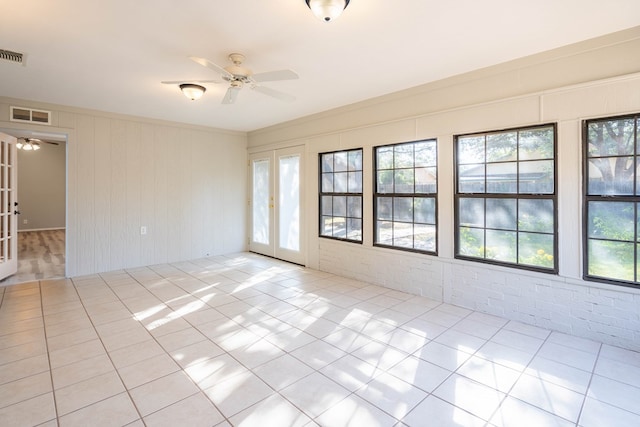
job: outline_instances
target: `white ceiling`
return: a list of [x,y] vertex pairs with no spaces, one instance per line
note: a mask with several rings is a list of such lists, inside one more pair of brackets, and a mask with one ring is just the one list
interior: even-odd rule
[[[26,53],[25,67],[0,60],[0,94],[5,96],[242,131],[249,131],[334,108],[624,29],[640,25],[640,0],[468,0],[446,1],[414,0],[353,0],[340,18],[328,24],[314,18],[303,0],[0,0],[0,48]],[[206,84],[207,92],[199,101],[189,101],[176,86],[161,85],[162,80],[216,79],[216,73],[187,59],[189,55],[204,57],[223,66],[228,65],[227,55],[238,51],[246,56],[245,65],[256,73],[286,68],[295,70],[301,79],[263,84],[295,96],[297,100],[289,104],[244,88],[235,105],[220,105],[226,84]]]

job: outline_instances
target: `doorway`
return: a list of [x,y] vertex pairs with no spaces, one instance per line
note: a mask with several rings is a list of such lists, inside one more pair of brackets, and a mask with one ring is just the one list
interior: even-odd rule
[[299,264],[305,265],[305,258],[303,250],[303,234],[302,230],[303,210],[301,187],[303,172],[303,147],[299,146],[251,154],[249,158],[250,207],[249,246],[250,251]]
[[[17,138],[17,143],[23,147],[15,151],[17,188],[15,200],[18,203],[14,209],[18,212],[13,219],[17,229],[16,240],[17,269],[15,273],[0,281],[0,286],[42,280],[65,278],[66,267],[66,135],[25,130],[7,129],[3,131]],[[24,150],[24,144],[31,142],[31,149]]]

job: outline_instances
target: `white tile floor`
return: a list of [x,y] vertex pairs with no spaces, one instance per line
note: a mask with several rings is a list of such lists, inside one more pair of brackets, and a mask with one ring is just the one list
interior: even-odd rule
[[434,301],[249,254],[238,254],[177,264],[154,266],[72,279],[36,282],[0,288],[0,425],[5,426],[179,426],[508,426],[640,426],[640,357],[638,353],[517,323]]

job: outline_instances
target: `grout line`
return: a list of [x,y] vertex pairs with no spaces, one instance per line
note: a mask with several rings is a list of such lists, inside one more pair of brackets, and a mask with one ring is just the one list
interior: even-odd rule
[[[502,406],[508,397],[511,397],[515,399],[519,399],[511,395],[511,393],[518,382],[524,376],[527,369],[535,359],[545,344],[551,336],[551,331],[546,337],[530,359],[529,361],[520,372],[516,379],[508,390],[498,406],[491,415],[487,421],[488,422],[499,412]],[[543,411],[551,413],[541,408],[528,402],[520,400],[524,403],[531,406]],[[504,327],[510,323],[508,321],[492,338],[500,331],[505,330]],[[550,413],[559,418],[564,419],[556,414]],[[525,334],[521,334],[531,338],[536,338]],[[506,329],[508,331],[515,333],[519,332]],[[523,351],[514,347],[513,348],[517,350]]]
[[[288,303],[289,300],[303,296],[313,294],[323,289],[327,289],[325,279],[336,281],[339,276],[332,275],[328,277],[316,277],[310,276],[303,278],[294,272],[305,270],[298,267],[294,270],[278,273],[283,279],[279,282],[266,281],[271,289],[271,285],[279,286],[283,289],[301,289],[301,293],[291,294],[285,292],[282,297],[275,297],[258,284],[251,287],[252,292],[240,293],[235,302],[231,302],[216,306],[212,306],[189,290],[193,284],[201,284],[207,287],[216,285],[208,284],[204,275],[198,274],[207,267],[191,261],[140,268],[129,270],[120,270],[115,274],[111,275],[107,273],[99,274],[90,276],[90,280],[96,280],[96,287],[91,283],[83,284],[82,280],[76,281],[69,279],[64,283],[65,287],[71,285],[85,314],[102,345],[104,351],[137,412],[139,422],[146,424],[138,408],[113,361],[111,354],[107,349],[88,309],[89,305],[85,305],[85,301],[91,301],[96,297],[89,292],[92,288],[101,291],[103,290],[116,298],[112,301],[99,302],[96,306],[118,302],[132,317],[136,313],[124,302],[131,298],[137,298],[135,293],[130,297],[123,298],[118,290],[120,280],[133,281],[139,286],[139,290],[154,301],[164,306],[169,313],[177,313],[186,304],[172,304],[184,296],[192,297],[202,302],[207,309],[211,309],[223,316],[218,319],[197,325],[181,316],[180,318],[192,329],[206,338],[201,342],[208,341],[221,348],[223,354],[233,359],[271,390],[270,394],[249,406],[233,414],[224,414],[206,393],[190,376],[185,373],[185,368],[176,362],[171,355],[160,343],[158,338],[189,330],[189,328],[181,329],[167,334],[163,334],[157,337],[145,328],[149,336],[163,351],[162,355],[168,355],[178,367],[177,371],[152,380],[153,381],[180,372],[184,373],[192,384],[197,388],[198,392],[172,402],[147,416],[163,410],[198,394],[203,394],[224,419],[228,424],[230,419],[239,413],[262,403],[273,396],[279,396],[309,418],[315,420],[323,414],[350,397],[355,396],[397,420],[402,420],[431,396],[440,400],[445,401],[432,393],[439,388],[455,374],[462,375],[458,373],[462,366],[472,357],[485,358],[481,356],[481,350],[502,331],[508,331],[515,334],[521,334],[525,337],[542,341],[529,360],[524,368],[520,370],[515,381],[511,385],[508,391],[502,392],[495,387],[484,384],[465,376],[469,380],[495,390],[504,395],[488,418],[490,420],[496,415],[520,379],[524,376],[527,369],[539,355],[546,343],[551,342],[552,331],[543,329],[547,334],[544,339],[508,328],[512,321],[505,319],[502,325],[486,323],[487,327],[495,328],[495,332],[488,338],[480,337],[461,329],[455,328],[465,321],[472,321],[485,325],[481,320],[475,321],[470,318],[475,314],[480,312],[468,309],[459,308],[451,304],[442,302],[417,315],[412,314],[407,316],[409,320],[388,323],[394,328],[383,335],[374,337],[360,332],[367,322],[380,321],[376,316],[378,312],[372,314],[365,319],[365,324],[344,326],[331,319],[325,318],[321,315],[314,314],[306,310],[309,303],[301,306]],[[452,331],[484,341],[477,349],[470,353],[464,363],[452,370],[444,379],[429,392],[413,384],[409,383],[426,394],[424,398],[414,405],[404,416],[399,418],[357,394],[358,391],[364,388],[382,374],[411,357],[416,357],[422,360],[416,353],[430,343],[435,342],[438,338]],[[297,379],[285,387],[288,387],[307,378],[315,373],[317,373],[348,392],[343,399],[326,409],[316,416],[298,407],[281,393],[284,388],[278,390],[265,381],[256,373],[257,369],[284,355],[293,357],[311,368],[311,372]],[[262,323],[262,321],[249,319],[245,320],[235,320],[237,316],[243,314],[235,311],[226,314],[218,309],[238,303],[243,304],[249,304],[252,310],[256,310],[256,314],[260,319],[263,315],[268,316],[268,320],[274,319],[289,327],[284,331],[291,331],[295,330],[305,332],[301,325],[297,325],[288,315],[292,313],[306,314],[316,319],[322,319],[331,323],[338,329],[331,332],[346,331],[366,338],[368,343],[348,351],[343,350],[324,340],[331,334],[325,334],[322,339],[310,334],[314,339],[310,342],[292,349],[283,348],[271,342],[268,338],[280,332],[271,330],[267,335],[257,334],[247,327],[248,320],[251,324]],[[406,354],[405,356],[384,371],[372,364],[376,370],[373,376],[364,378],[361,386],[353,391],[339,383],[321,370],[341,360],[349,355],[371,365],[371,363],[355,355],[363,346],[376,343]],[[237,324],[241,330],[246,330],[255,334],[256,340],[238,349],[242,349],[264,340],[278,347],[283,353],[255,366],[249,367],[231,354],[235,350],[229,351],[219,345],[218,342],[204,334],[200,329],[203,324],[228,321]],[[407,352],[385,342],[385,337],[389,337],[394,332],[399,331],[403,333],[412,334],[412,332],[401,327],[417,319],[422,319],[441,326],[443,330],[432,338],[423,337],[424,341],[423,346],[413,352]],[[246,266],[233,267],[220,260],[212,262],[226,271],[219,272],[219,276],[225,278],[224,283],[218,289],[222,290],[222,295],[233,296],[234,292],[231,288],[241,286],[245,279],[244,276],[250,277],[257,274],[257,270],[264,270],[264,265],[256,266],[255,260],[250,259]],[[320,368],[309,365],[292,353],[305,346],[317,342],[321,342],[332,347],[336,348],[345,354]],[[357,292],[365,287],[353,288],[348,283],[344,285],[351,289],[346,292],[329,292],[328,297],[317,297],[324,299],[326,304],[331,304],[331,300],[326,298],[347,296],[358,301],[346,307],[335,306],[338,313],[347,314],[359,305],[378,297],[397,291],[385,288],[379,285],[374,285],[385,289],[385,292],[364,297],[352,297],[350,293]],[[46,349],[55,410],[56,414],[56,421],[60,421],[57,408],[55,388],[53,379],[50,355],[46,332],[45,315],[45,296],[43,292],[43,282],[38,282],[38,288]],[[591,370],[591,376],[585,393],[579,393],[584,395],[575,425],[577,425],[579,421],[586,402],[587,393],[595,374],[595,370],[604,344],[600,343],[594,364]],[[181,296],[161,297],[161,292],[154,293],[153,282],[160,282],[164,285],[169,285],[180,291]],[[428,314],[439,312],[456,318],[455,322],[447,322],[448,326],[425,319]],[[272,304],[283,302],[292,305],[294,309],[282,313],[275,307],[271,312],[268,307]],[[400,306],[404,303],[412,301],[408,299],[389,307],[380,307],[386,310],[393,310],[398,307],[398,313],[402,313]],[[539,410],[564,420],[560,415],[545,410],[534,404],[526,402],[525,403]],[[260,297],[267,295],[273,297],[274,301],[265,305],[260,302]],[[70,414],[120,394],[121,392],[92,403],[69,413]],[[0,292],[0,309],[6,297],[5,289]],[[291,280],[298,281],[292,286],[285,286],[278,283]],[[459,410],[474,416],[480,418],[466,410],[455,405],[455,403],[447,402]],[[117,319],[103,323],[97,327],[100,327],[126,319]],[[80,295],[85,293],[81,288],[85,288],[89,293],[89,298],[84,298]],[[458,311],[447,310],[451,307],[465,311],[463,315]],[[530,352],[506,345],[510,348],[530,354]],[[494,363],[501,366],[506,366],[488,359],[487,362]],[[316,282],[322,282],[317,287],[312,285]],[[446,344],[438,343],[444,346],[455,349]],[[129,287],[129,283],[121,286]],[[550,359],[556,363],[562,363],[557,361]],[[197,281],[192,283],[190,279]],[[254,291],[260,293],[255,295]],[[98,299],[103,297],[98,295]],[[188,346],[198,343],[193,343]],[[507,366],[510,369],[515,369]]]
[[[147,415],[147,417],[177,403],[193,396],[197,394],[202,393],[211,403],[216,410],[221,414],[225,421],[229,422],[228,418],[217,406],[209,397],[205,392],[190,376],[185,373],[185,369],[179,364],[175,361],[169,352],[158,341],[156,336],[154,335],[145,327],[150,336],[163,351],[165,355],[169,356],[179,369],[180,370],[175,372],[183,372],[191,383],[198,389],[198,393],[193,394],[182,399],[178,401],[174,402]],[[152,292],[141,282],[125,270],[123,270],[124,274],[125,274],[132,279],[153,296],[159,303],[164,305],[172,312],[176,311],[165,302]],[[134,316],[135,314],[131,310],[118,295],[114,292],[112,288],[101,274],[101,278],[105,284],[115,295],[125,308]],[[171,279],[161,276],[156,272],[153,269],[149,268],[150,271],[152,271],[159,276],[158,279],[162,280],[166,280],[173,285],[178,287],[185,292],[190,295],[192,294],[178,285],[175,284]],[[121,380],[132,402],[136,408],[140,417],[140,421],[146,424],[135,402],[130,394],[130,390],[124,383],[121,377]],[[207,337],[194,325],[189,322],[185,319],[182,319],[204,336],[211,341],[208,337]],[[141,386],[173,374],[171,373],[147,382],[136,387]],[[118,368],[114,367],[119,376]],[[106,354],[109,354],[108,350]],[[214,309],[216,308],[210,307]]]
[[56,422],[59,424],[59,420],[58,407],[56,395],[55,390],[55,384],[53,378],[53,370],[51,364],[50,354],[47,336],[44,309],[44,298],[42,290],[42,282],[38,281],[38,287],[40,299],[40,304],[42,316],[42,326],[44,337],[46,353],[47,361],[48,365],[51,384],[51,392],[53,400],[55,417]]
[[583,412],[585,407],[591,384],[595,375],[595,371],[600,358],[600,355],[602,351],[603,344],[601,342],[598,350],[597,355],[592,368],[590,377],[585,392],[584,396],[578,415],[575,425],[578,427]]
[[[75,291],[81,305],[99,340],[105,353],[109,360],[113,368],[128,396],[139,417],[138,419],[146,426],[140,411],[132,397],[112,359],[99,333],[93,320],[86,307],[83,299],[79,292],[76,284],[73,279],[69,279]],[[88,405],[71,412],[72,413],[87,407],[103,401],[118,395],[118,394],[106,397],[107,398],[94,402],[93,402]],[[97,275],[112,293],[114,292],[111,289],[100,275]],[[60,419],[58,419],[58,423],[60,423]],[[114,293],[117,298],[118,296]]]

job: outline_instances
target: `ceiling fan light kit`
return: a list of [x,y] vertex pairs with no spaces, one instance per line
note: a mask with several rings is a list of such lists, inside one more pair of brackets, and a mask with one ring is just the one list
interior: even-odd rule
[[206,90],[206,88],[200,85],[189,83],[184,83],[179,85],[182,92],[185,96],[193,101],[201,98]]
[[39,143],[38,141],[40,140],[25,138],[20,140],[16,143],[16,147],[23,150],[28,151],[33,151],[38,150],[41,148]]
[[35,151],[40,149],[42,144],[60,145],[59,143],[54,141],[50,141],[33,138],[21,137],[17,139],[16,148],[26,151]]
[[341,15],[343,11],[348,5],[350,0],[305,0],[307,5],[316,17],[325,22],[333,21]]

